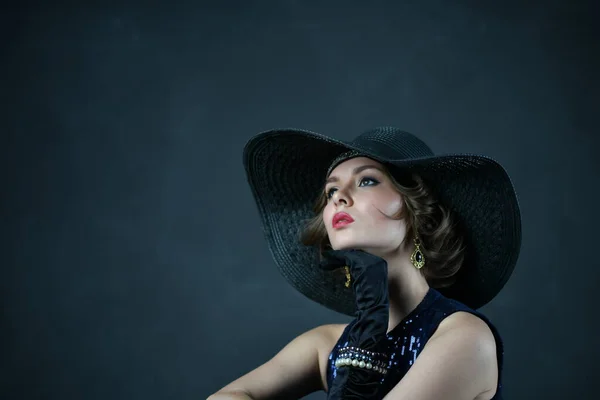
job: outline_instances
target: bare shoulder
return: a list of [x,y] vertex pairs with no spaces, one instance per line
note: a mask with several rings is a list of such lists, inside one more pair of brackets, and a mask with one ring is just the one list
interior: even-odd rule
[[471,313],[462,311],[458,311],[445,318],[440,324],[438,328],[432,337],[432,339],[439,336],[451,334],[458,335],[467,335],[472,339],[477,339],[479,343],[486,343],[495,347],[495,338],[490,328],[487,323],[477,316]]
[[498,381],[498,369],[496,340],[492,331],[486,322],[474,314],[467,312],[460,311],[452,314],[444,319],[431,339],[436,339],[453,347],[456,353],[456,357],[464,356],[473,365],[477,365],[479,376],[479,380],[485,389],[482,393],[479,394],[478,398],[486,398],[494,395]]
[[303,346],[298,346],[297,349],[304,352],[308,348],[314,349],[318,352],[319,356],[324,355],[328,356],[337,341],[343,332],[347,324],[322,324],[306,331],[293,340],[291,343],[298,342],[306,345]]
[[328,391],[327,382],[327,367],[330,353],[342,334],[347,325],[348,324],[325,324],[314,329],[318,332],[320,340],[320,345],[318,351],[320,377],[322,386],[324,390]]
[[436,340],[443,339],[444,341],[459,344],[466,347],[471,352],[475,352],[482,361],[487,361],[491,365],[496,365],[497,354],[496,349],[496,340],[488,324],[483,320],[477,316],[468,312],[460,311],[452,314],[443,320],[436,331],[432,336],[431,340]]
[[348,324],[324,324],[326,325],[321,325],[307,332],[307,335],[310,335],[311,339],[318,345],[319,355],[325,355],[328,357],[335,344],[339,339],[347,325]]
[[325,352],[329,353],[343,332],[347,324],[323,324],[325,325],[320,325],[305,332],[297,338],[311,343],[321,352]]
[[425,400],[442,398],[450,400],[467,399],[467,398],[481,400],[492,398],[496,391],[498,379],[498,370],[495,338],[491,330],[485,321],[473,314],[460,311],[447,316],[440,324],[435,332],[425,345],[419,356],[403,378],[390,392],[389,398],[405,398]]
[[326,324],[318,327],[315,329],[320,329],[322,333],[329,341],[333,340],[332,347],[341,335],[348,324]]

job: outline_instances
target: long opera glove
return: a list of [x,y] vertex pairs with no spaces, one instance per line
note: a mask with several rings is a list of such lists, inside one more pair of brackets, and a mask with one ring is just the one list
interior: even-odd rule
[[[348,350],[357,355],[361,361],[361,353],[368,360],[372,359],[376,362],[385,363],[387,345],[386,336],[388,325],[389,311],[387,262],[382,258],[360,250],[332,250],[325,253],[321,264],[322,268],[329,270],[345,266],[349,267],[357,309],[355,321],[348,331],[348,346],[359,350]],[[385,367],[379,368],[370,368],[348,365],[338,367],[336,376],[328,391],[327,400],[341,400],[376,399],[384,395],[379,393],[380,383]],[[372,352],[377,355],[371,357]]]

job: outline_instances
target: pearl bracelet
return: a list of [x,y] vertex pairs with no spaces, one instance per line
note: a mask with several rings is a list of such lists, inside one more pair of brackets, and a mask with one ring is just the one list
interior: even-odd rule
[[386,374],[387,372],[386,364],[387,355],[383,353],[377,353],[354,347],[345,347],[339,350],[337,359],[334,366],[339,367],[348,366],[362,368],[375,371],[382,374]]

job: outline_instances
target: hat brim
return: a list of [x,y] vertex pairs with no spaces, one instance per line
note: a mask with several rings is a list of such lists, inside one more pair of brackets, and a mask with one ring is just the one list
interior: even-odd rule
[[409,159],[386,159],[367,147],[341,141],[317,133],[299,129],[280,129],[263,132],[251,138],[244,148],[243,159],[248,181],[256,202],[269,248],[277,266],[286,280],[307,297],[333,310],[354,316],[355,304],[352,290],[345,288],[338,275],[323,271],[318,265],[319,254],[316,248],[305,246],[300,243],[300,235],[306,221],[314,217],[313,207],[323,189],[326,172],[332,160],[345,151],[355,150],[387,166],[393,175],[409,172],[419,174],[437,196],[439,200],[455,214],[464,228],[466,249],[465,260],[453,286],[437,289],[444,295],[457,300],[474,309],[482,307],[498,294],[512,273],[520,251],[521,225],[519,205],[513,185],[507,173],[499,163],[488,157],[470,154],[448,154]]

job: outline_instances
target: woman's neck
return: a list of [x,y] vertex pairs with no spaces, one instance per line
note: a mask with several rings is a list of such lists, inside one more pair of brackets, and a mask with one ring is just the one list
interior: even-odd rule
[[388,264],[389,309],[389,313],[388,332],[395,327],[411,312],[420,304],[429,290],[429,286],[426,280],[418,269],[414,267],[409,260],[409,256],[405,254],[400,254],[387,260]]

